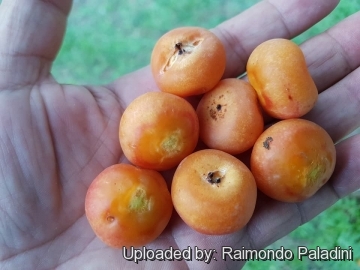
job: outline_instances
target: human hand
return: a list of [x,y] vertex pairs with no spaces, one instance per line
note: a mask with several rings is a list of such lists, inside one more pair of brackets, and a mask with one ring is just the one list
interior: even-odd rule
[[[313,198],[298,204],[281,203],[260,195],[254,215],[247,227],[234,234],[222,236],[208,236],[197,233],[184,224],[176,214],[163,234],[146,248],[153,249],[166,249],[172,246],[179,249],[196,246],[202,249],[216,249],[215,259],[208,265],[203,262],[168,261],[164,262],[152,261],[135,263],[124,260],[120,250],[107,247],[95,237],[84,215],[84,202],[87,188],[98,173],[108,166],[125,160],[118,141],[118,126],[122,111],[137,95],[157,89],[148,67],[123,77],[108,85],[99,87],[59,85],[50,74],[52,63],[59,49],[64,33],[66,18],[71,6],[71,0],[3,0],[0,9],[0,243],[0,269],[47,269],[51,268],[68,269],[109,269],[142,267],[178,269],[188,268],[238,269],[243,262],[225,261],[221,259],[221,246],[230,246],[236,249],[260,249],[265,247],[323,211],[339,199],[358,189],[360,185],[360,155],[360,135],[353,136],[337,144],[337,164],[333,177]],[[360,124],[360,94],[357,88],[360,82],[360,45],[358,41],[360,37],[360,12],[325,33],[304,43],[301,47],[305,54],[310,71],[321,93],[317,105],[306,117],[324,127],[336,143]],[[225,77],[234,77],[243,73],[248,56],[255,46],[265,40],[276,37],[292,38],[324,17],[336,6],[338,0],[298,1],[275,0],[263,2],[213,29],[226,46],[228,62]],[[172,172],[164,172],[165,177],[170,181]]]

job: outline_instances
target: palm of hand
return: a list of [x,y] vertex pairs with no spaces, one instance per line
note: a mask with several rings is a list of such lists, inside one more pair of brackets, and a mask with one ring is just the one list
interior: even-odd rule
[[[68,260],[64,265],[73,268],[83,267],[91,261],[91,266],[103,263],[102,258],[110,258],[114,261],[118,261],[121,255],[115,250],[103,246],[91,230],[84,214],[84,200],[87,188],[95,175],[106,167],[124,159],[120,148],[117,134],[119,121],[123,108],[110,89],[101,87],[93,88],[62,86],[52,82],[27,89],[19,89],[15,92],[2,93],[0,97],[7,116],[2,118],[3,125],[12,127],[2,129],[1,136],[4,149],[2,158],[5,162],[1,165],[8,167],[4,171],[12,171],[11,177],[7,176],[0,189],[6,223],[3,241],[1,243],[2,259],[16,268],[21,266],[26,261],[39,268],[51,268]],[[152,249],[177,246],[170,229],[152,244]],[[49,260],[45,259],[45,255],[53,252],[57,255]],[[180,220],[175,216],[173,225],[181,228],[182,224],[174,225]],[[14,97],[18,100],[17,104],[11,101]],[[32,132],[24,135],[20,130]],[[94,253],[100,260],[92,258]],[[192,231],[185,228],[188,234]],[[13,239],[20,239],[19,243]],[[66,246],[66,251],[62,250]]]
[[[133,267],[134,264],[123,259],[120,251],[105,247],[93,234],[84,215],[84,200],[87,188],[92,180],[102,169],[123,159],[117,136],[119,120],[123,109],[136,96],[155,87],[147,68],[124,77],[107,87],[91,87],[60,86],[49,75],[50,65],[44,58],[53,59],[59,45],[46,49],[40,57],[40,49],[29,44],[30,51],[21,51],[21,46],[14,48],[19,50],[18,56],[9,54],[9,62],[16,67],[21,66],[19,73],[22,77],[10,73],[12,67],[6,69],[1,65],[2,76],[0,80],[0,210],[1,214],[0,231],[0,264],[15,269],[28,265],[31,269],[60,267],[77,269],[84,268],[88,265],[94,267]],[[253,219],[245,229],[232,235],[207,237],[191,230],[175,215],[165,232],[155,241],[147,247],[153,249],[165,249],[172,246],[183,250],[189,246],[216,250],[217,263],[229,265],[231,261],[221,261],[221,246],[231,246],[235,248],[262,248],[284,235],[314,216],[337,200],[336,192],[342,196],[360,187],[355,178],[345,188],[341,178],[354,173],[354,168],[340,163],[332,185],[327,185],[313,198],[301,204],[282,204],[261,196]],[[230,25],[238,20],[248,18],[248,25],[252,24],[250,18],[256,14],[260,14],[271,5],[264,3],[249,13],[224,24],[214,31],[226,42],[228,51],[235,52],[229,48],[235,46],[229,40],[229,36],[240,29],[231,29]],[[319,9],[309,19],[308,24],[312,24],[333,8],[335,1],[327,1],[326,12]],[[244,64],[230,62],[226,76],[235,75],[244,70]],[[256,42],[279,35],[287,36],[281,22],[279,28],[268,36],[261,36]],[[285,5],[297,11],[297,17],[307,13],[306,7],[294,8],[300,3],[286,4],[279,1],[278,5]],[[318,77],[318,85],[324,90],[336,82],[323,82],[314,67],[313,73]],[[356,138],[340,149],[340,155],[346,157]],[[289,22],[288,29],[293,28],[292,35],[303,30],[307,25],[291,25]],[[184,261],[178,262],[168,262],[167,266],[178,269],[185,265]],[[336,141],[341,135],[334,131],[324,123]],[[60,41],[63,24],[57,27],[60,37],[52,37]],[[39,59],[45,60],[38,68],[32,69]],[[198,264],[197,269],[206,264],[202,262],[192,262],[191,266]],[[259,28],[266,24],[266,20],[257,22]],[[65,10],[69,8],[68,4],[57,4]],[[34,3],[44,9],[49,9],[46,5]],[[11,5],[4,2],[3,11]],[[309,115],[317,121],[325,120],[311,115]],[[7,52],[3,43],[0,51]],[[212,267],[219,269],[213,259]],[[0,33],[6,33],[4,26]],[[354,70],[358,64],[352,63]],[[359,125],[353,121],[350,125]],[[170,171],[166,177],[171,178]],[[278,219],[273,217],[280,213]],[[131,89],[142,89],[136,92]],[[345,69],[346,74],[351,72]],[[248,49],[255,46],[251,44]]]
[[[89,90],[76,87],[62,87],[55,83],[51,84],[35,86],[30,89],[19,89],[15,92],[1,93],[2,109],[6,111],[6,117],[2,117],[1,141],[3,146],[2,159],[3,172],[11,171],[4,179],[0,193],[5,206],[6,222],[5,229],[9,230],[5,235],[1,250],[9,250],[4,254],[0,254],[6,258],[27,250],[34,254],[41,254],[56,242],[61,243],[68,241],[67,246],[73,246],[70,242],[76,229],[87,227],[84,218],[84,199],[86,188],[96,172],[109,165],[118,162],[120,157],[120,150],[118,140],[115,136],[121,111],[118,102],[109,97],[104,99],[104,111]],[[15,96],[19,103],[10,102]],[[22,239],[19,243],[12,239]],[[88,245],[89,239],[82,244]]]

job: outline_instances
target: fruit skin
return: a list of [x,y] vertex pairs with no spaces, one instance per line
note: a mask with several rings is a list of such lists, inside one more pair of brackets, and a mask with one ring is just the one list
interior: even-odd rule
[[226,63],[226,53],[223,45],[217,36],[208,30],[200,27],[181,27],[172,30],[163,35],[157,42],[153,49],[150,63],[153,76],[160,90],[183,97],[202,94],[212,89],[220,80],[224,74]]
[[231,155],[219,150],[210,149],[206,149],[195,152],[184,159],[177,168],[173,178],[171,189],[171,194],[174,206],[177,212],[186,224],[195,230],[201,233],[211,235],[219,235],[231,233],[239,230],[247,224],[253,214],[256,202],[257,192],[255,181],[253,176],[249,169],[239,160]]
[[170,194],[165,181],[161,174],[155,171],[141,169],[129,164],[117,164],[107,168],[96,177],[88,189],[85,201],[85,210],[87,218],[96,235],[105,243],[110,246],[116,248],[145,245],[149,243],[159,236],[169,222],[173,208]]
[[200,101],[196,111],[199,119],[200,129],[200,137],[205,144],[210,148],[221,150],[231,154],[239,154],[251,148],[264,129],[264,123],[262,114],[256,93],[252,86],[248,82],[238,79],[232,78],[222,80],[210,91],[205,94]]
[[268,196],[280,201],[289,202],[300,202],[314,195],[329,179],[333,173],[336,161],[336,152],[334,144],[327,132],[321,127],[310,121],[302,119],[289,119],[280,121],[276,123],[263,132],[255,144],[252,151],[250,161],[251,170],[255,178],[258,188]]
[[189,102],[182,98],[168,93],[160,92],[148,92],[135,99],[125,110],[120,121],[119,134],[120,143],[124,154],[130,162],[137,166],[148,169],[152,169],[160,171],[170,169],[178,165],[182,159],[194,151],[198,141],[199,133],[199,127],[198,118],[194,109]]
[[257,92],[261,104],[265,111],[271,116],[280,119],[285,119],[301,117],[311,110],[317,101],[318,93],[316,86],[307,68],[305,58],[300,48],[292,41],[285,39],[271,39],[263,43],[256,47],[249,57],[247,65],[247,73],[249,81]]

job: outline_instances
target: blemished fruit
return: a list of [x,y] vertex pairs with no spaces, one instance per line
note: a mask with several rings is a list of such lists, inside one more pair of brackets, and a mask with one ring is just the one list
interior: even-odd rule
[[205,94],[201,99],[196,111],[199,119],[200,131],[200,137],[205,144],[210,148],[221,150],[231,154],[239,154],[251,148],[264,129],[264,123],[262,114],[255,90],[248,82],[238,79],[232,78],[222,80],[210,91]]
[[308,70],[304,55],[299,47],[293,42],[288,39],[272,39],[264,42],[254,49],[248,60],[247,67],[247,73],[249,81],[256,91],[260,102],[265,111],[271,116],[280,119],[298,118],[309,112],[314,106],[318,97],[318,92],[315,84]]
[[116,248],[146,245],[158,237],[169,222],[173,209],[170,193],[163,177],[156,171],[141,169],[129,164],[117,164],[107,168],[96,177],[88,189],[85,201],[85,210],[87,218],[95,234],[105,243],[109,246]]
[[199,131],[199,127],[198,118],[194,109],[189,102],[184,99],[169,93],[161,92],[148,92],[135,99],[125,110],[120,121],[119,134],[120,143],[124,154],[131,163],[137,166],[148,169],[152,169],[160,171],[170,169],[178,165],[182,159],[194,151],[198,141]]
[[206,149],[195,152],[184,159],[175,171],[171,188],[171,194],[174,206],[177,212],[186,224],[195,230],[201,233],[211,235],[219,235],[231,233],[241,229],[248,223],[254,211],[257,195],[257,191],[255,181],[253,176],[249,169],[239,160],[231,155],[219,150],[210,149]]
[[150,63],[153,76],[160,90],[183,97],[202,94],[212,89],[221,79],[225,70],[226,62],[226,54],[222,43],[217,36],[210,31],[206,29],[198,27],[180,27],[172,30],[163,35],[157,42],[153,49]]
[[336,152],[334,144],[331,138],[323,128],[316,124],[310,121],[302,119],[290,119],[280,121],[271,126],[263,132],[256,142],[252,150],[250,162],[251,166],[251,170],[254,176],[258,187],[262,192],[270,197],[280,201],[289,202],[300,202],[314,195],[330,178],[334,170],[336,159]]
[[[93,231],[108,246],[116,248],[148,245],[162,233],[169,222],[174,208],[182,220],[195,231],[208,235],[222,235],[236,232],[244,228],[252,218],[256,205],[258,189],[267,196],[283,202],[300,202],[314,195],[330,178],[334,170],[336,161],[336,149],[330,135],[320,126],[310,121],[298,118],[309,112],[314,106],[318,97],[317,88],[307,68],[305,58],[299,46],[289,40],[279,38],[266,41],[254,49],[249,58],[246,69],[249,82],[236,78],[223,79],[226,63],[226,52],[220,39],[210,31],[199,27],[180,27],[172,30],[162,36],[155,45],[152,52],[150,64],[153,77],[160,91],[148,92],[134,99],[124,111],[119,124],[119,142],[124,155],[131,164],[118,164],[108,167],[97,176],[88,188],[85,200],[85,213]],[[164,178],[159,172],[175,169],[170,192]],[[264,116],[281,119],[264,131]],[[200,101],[195,109],[187,100]],[[211,148],[193,152],[204,147]],[[199,137],[205,145],[198,143]]]

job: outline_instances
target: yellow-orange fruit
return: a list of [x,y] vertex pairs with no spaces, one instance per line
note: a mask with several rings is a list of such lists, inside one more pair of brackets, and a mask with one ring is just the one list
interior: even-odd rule
[[156,43],[152,52],[151,59],[151,67],[154,79],[161,91],[171,93],[183,97],[202,94],[212,89],[221,79],[225,70],[226,60],[225,48],[217,36],[208,30],[198,27],[180,27],[172,30],[163,35]]
[[200,137],[205,144],[210,148],[221,150],[231,154],[238,154],[250,149],[263,131],[264,123],[262,114],[255,90],[249,83],[239,79],[232,78],[222,80],[210,91],[205,94],[200,101],[196,110],[199,119],[200,131]]
[[300,48],[292,41],[285,39],[272,39],[264,42],[254,49],[248,60],[247,67],[247,73],[249,81],[256,91],[260,102],[265,111],[270,115],[279,119],[286,119],[300,117],[304,115],[312,109],[317,101],[318,93],[316,86],[307,68],[305,58]]
[[241,229],[248,223],[254,211],[257,197],[257,190],[255,181],[252,174],[245,164],[233,156],[222,151],[211,149],[206,149],[195,152],[185,158],[178,167],[174,175],[171,190],[172,201],[177,212],[184,222],[192,228],[200,233],[212,235],[219,235],[231,233]]
[[198,118],[194,109],[191,104],[182,98],[172,94],[161,92],[149,92],[140,96],[130,103],[124,112],[120,121],[119,134],[120,143],[124,154],[130,162],[139,167],[161,171],[166,170],[178,165],[183,158],[192,153],[198,143],[199,129]]
[[251,170],[257,183],[258,188],[265,194],[277,200],[287,202],[297,202],[305,200],[315,194],[330,178],[334,170],[336,159],[336,152],[334,144],[328,133],[320,126],[310,121],[302,119],[286,119],[278,122],[264,131],[258,139],[253,148],[251,155]]
[[160,235],[168,223],[172,214],[173,208],[170,193],[167,187],[165,180],[160,173],[152,170],[141,169],[129,164],[115,164],[103,170],[94,180],[89,187],[85,199],[85,210],[86,216],[95,234],[105,243],[109,246],[116,248],[135,246],[142,246],[148,244]]

